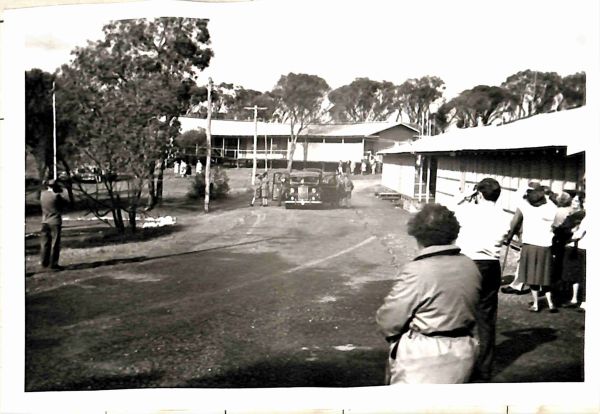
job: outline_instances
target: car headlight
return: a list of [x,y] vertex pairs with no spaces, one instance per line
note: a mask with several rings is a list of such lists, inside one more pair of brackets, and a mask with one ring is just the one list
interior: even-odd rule
[[316,197],[312,196],[314,197],[311,197],[311,200],[314,201],[316,200]]
[[295,199],[292,195],[290,198],[291,201],[294,201]]
[[312,188],[312,192],[314,195],[317,191],[317,189],[316,188]]

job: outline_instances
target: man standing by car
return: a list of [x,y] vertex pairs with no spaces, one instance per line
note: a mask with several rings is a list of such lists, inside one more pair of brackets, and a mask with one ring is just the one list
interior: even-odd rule
[[62,219],[62,213],[66,204],[66,200],[62,196],[62,189],[56,180],[52,179],[47,181],[47,189],[41,192],[41,196],[40,200],[42,211],[41,246],[41,267],[56,270],[62,270],[62,266],[59,265]]
[[481,293],[476,312],[480,349],[474,372],[473,380],[484,381],[490,381],[495,345],[495,338],[498,303],[498,293],[501,283],[500,251],[504,238],[510,227],[510,218],[497,202],[501,192],[499,182],[492,178],[485,178],[476,185],[474,193],[459,202],[456,209],[456,215],[461,227],[455,244],[460,247],[462,253],[474,261],[482,276]]
[[354,187],[353,183],[348,174],[343,174],[342,177],[343,196],[342,201],[342,206],[348,208],[352,207],[351,206],[351,195],[354,188]]

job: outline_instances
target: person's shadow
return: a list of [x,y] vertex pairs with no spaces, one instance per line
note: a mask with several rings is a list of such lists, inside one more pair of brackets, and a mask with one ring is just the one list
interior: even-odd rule
[[496,374],[503,371],[517,360],[520,356],[533,350],[541,344],[553,341],[557,339],[556,330],[552,328],[542,327],[534,327],[501,332],[502,336],[509,337],[496,346],[494,361]]

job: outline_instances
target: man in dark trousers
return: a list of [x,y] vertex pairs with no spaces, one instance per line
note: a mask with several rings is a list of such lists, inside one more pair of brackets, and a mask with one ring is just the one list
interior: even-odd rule
[[62,218],[62,213],[66,205],[66,201],[62,195],[62,189],[56,180],[51,179],[47,181],[47,189],[41,192],[42,223],[41,234],[41,266],[44,268],[49,268],[53,270],[62,270],[63,268],[59,264]]
[[484,178],[475,187],[475,191],[466,198],[462,198],[456,207],[456,216],[461,226],[459,234],[455,244],[461,248],[461,253],[472,259],[475,263],[482,276],[481,294],[476,311],[480,349],[473,376],[473,381],[489,381],[491,378],[495,344],[498,303],[498,293],[501,283],[500,251],[504,238],[510,227],[510,216],[504,212],[498,200],[501,192],[500,184],[494,178]]

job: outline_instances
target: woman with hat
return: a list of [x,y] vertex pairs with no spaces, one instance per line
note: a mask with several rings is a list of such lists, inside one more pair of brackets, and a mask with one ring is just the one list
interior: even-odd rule
[[553,236],[552,225],[556,215],[557,209],[555,204],[547,200],[543,187],[535,182],[526,192],[523,203],[516,209],[511,225],[511,229],[508,235],[508,241],[522,228],[521,240],[522,244],[518,278],[530,286],[533,298],[533,303],[528,310],[539,313],[539,294],[544,294],[547,300],[549,311],[553,313],[558,312],[553,302],[550,287],[552,283],[552,253],[551,249]]

